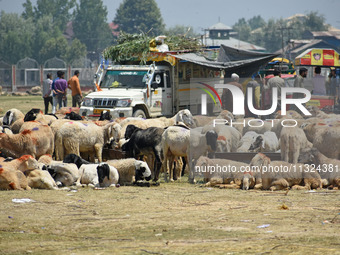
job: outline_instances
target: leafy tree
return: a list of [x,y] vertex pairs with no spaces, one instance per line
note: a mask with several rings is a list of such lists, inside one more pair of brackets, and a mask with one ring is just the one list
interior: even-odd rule
[[95,54],[98,58],[98,54],[102,52],[103,49],[107,47],[113,43],[113,35],[111,30],[107,22],[107,16],[108,12],[106,6],[103,6],[102,0],[80,0],[80,4],[76,8],[75,14],[75,18],[73,22],[73,28],[76,39],[77,38],[86,45],[88,51]]
[[6,14],[5,12],[1,12],[0,17],[0,59],[6,62],[11,64],[15,64],[21,59],[27,57],[32,57],[32,40],[34,32],[34,26],[33,22],[29,19],[25,20],[17,14],[13,13]]
[[329,26],[325,23],[325,19],[323,15],[319,15],[318,12],[314,12],[312,11],[306,15],[306,17],[303,23],[305,30],[316,31],[327,31]]
[[68,63],[72,63],[73,61],[86,56],[87,52],[87,50],[85,44],[81,43],[79,39],[74,39],[69,47],[68,47],[64,56],[64,58],[67,62]]
[[251,29],[247,22],[244,18],[240,18],[236,24],[234,24],[233,29],[234,31],[238,32],[238,37],[239,39],[244,41],[248,41],[250,35]]
[[260,28],[266,25],[266,23],[264,19],[259,15],[255,16],[248,20],[247,22],[251,30],[256,30],[254,29]]
[[118,9],[116,15],[114,19],[114,23],[118,24],[121,31],[128,33],[138,33],[142,32],[147,33],[148,31],[150,35],[159,35],[163,33],[165,28],[161,14],[160,10],[156,4],[155,0],[124,0],[120,5]]
[[65,31],[67,23],[71,20],[72,16],[71,10],[75,6],[76,0],[37,0],[36,6],[32,7],[32,3],[31,0],[27,0],[23,5],[25,9],[23,15],[25,17],[31,17],[33,12],[33,17],[35,22],[44,16],[48,16],[52,18],[53,24],[58,27],[60,31]]
[[29,19],[29,18],[33,19],[34,17],[33,6],[31,0],[25,0],[27,1],[23,4],[24,10],[23,14],[22,12],[22,17],[25,19]]

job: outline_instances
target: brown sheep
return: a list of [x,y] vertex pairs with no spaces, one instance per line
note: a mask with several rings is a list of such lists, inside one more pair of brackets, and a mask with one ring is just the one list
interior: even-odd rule
[[37,127],[30,130],[25,130],[18,134],[0,134],[0,150],[4,152],[6,155],[11,156],[16,158],[26,154],[31,155],[36,158],[39,158],[41,155],[48,154],[52,155],[54,150],[54,140],[52,131],[50,127],[46,125],[42,125],[44,126]]
[[340,159],[340,127],[335,125],[326,125],[322,123],[315,123],[304,126],[304,130],[307,136],[307,137],[320,152],[329,158]]
[[38,168],[38,163],[31,155],[25,155],[21,157],[8,162],[0,162],[0,189],[3,190],[24,190],[22,189],[30,190],[27,180],[24,174],[26,171]]
[[[236,161],[224,159],[219,159],[217,158],[213,159],[203,156],[201,156],[196,163],[195,167],[192,171],[203,173],[204,179],[206,183],[205,186],[218,186],[222,188],[239,188],[243,185],[243,181],[247,179],[246,183],[244,183],[244,189],[248,189],[255,186],[255,179],[246,171],[248,164]],[[247,178],[244,178],[244,175],[247,175]]]
[[313,189],[322,188],[322,181],[320,176],[317,172],[312,166],[301,164],[293,164],[283,161],[272,161],[262,153],[258,153],[252,160],[250,164],[251,169],[258,168],[259,171],[261,171],[262,185],[262,189],[267,190],[279,190],[291,188],[294,189]]
[[314,164],[316,169],[318,169],[320,175],[323,180],[326,180],[326,182],[322,182],[324,186],[331,186],[335,187],[340,188],[340,160],[336,159],[332,159],[327,157],[321,153],[318,149],[314,147],[310,149],[306,149],[302,151],[299,158],[299,162],[304,163],[310,164]]

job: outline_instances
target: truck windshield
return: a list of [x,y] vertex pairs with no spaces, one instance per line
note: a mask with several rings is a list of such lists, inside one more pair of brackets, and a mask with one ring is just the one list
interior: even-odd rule
[[101,87],[104,88],[116,88],[120,87],[133,88],[141,88],[145,87],[145,79],[144,77],[147,72],[147,71],[122,70],[121,70],[108,70],[105,75],[101,83]]

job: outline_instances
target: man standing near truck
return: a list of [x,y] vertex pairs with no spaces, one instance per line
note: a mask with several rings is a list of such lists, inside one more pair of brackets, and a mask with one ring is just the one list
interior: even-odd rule
[[80,74],[78,70],[77,70],[74,72],[74,76],[70,79],[68,81],[68,88],[70,88],[72,92],[72,107],[76,107],[78,105],[79,109],[82,101],[82,94],[79,81],[79,74]]

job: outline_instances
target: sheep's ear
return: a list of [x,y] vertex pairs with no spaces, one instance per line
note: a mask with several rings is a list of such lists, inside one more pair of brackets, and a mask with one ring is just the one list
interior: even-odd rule
[[107,130],[107,136],[110,138],[111,137],[112,127],[111,125],[110,125]]

